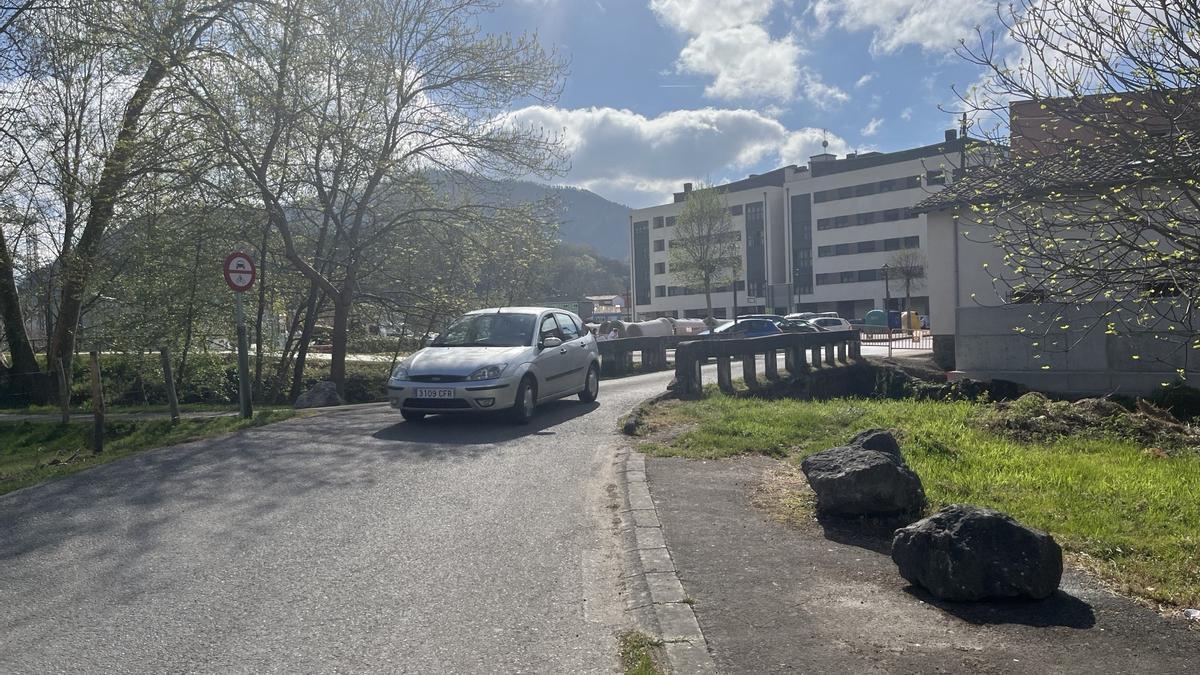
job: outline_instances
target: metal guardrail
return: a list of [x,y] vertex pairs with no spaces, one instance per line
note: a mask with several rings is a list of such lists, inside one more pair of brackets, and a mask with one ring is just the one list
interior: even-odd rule
[[695,340],[695,336],[654,336],[652,337],[639,337],[621,338],[599,341],[597,345],[601,359],[601,375],[608,377],[622,376],[633,371],[633,353],[640,353],[643,371],[665,370],[669,368],[667,350],[675,348],[683,340]]
[[855,330],[824,333],[788,333],[761,337],[730,340],[679,341],[675,351],[675,392],[682,397],[698,397],[703,395],[702,364],[710,358],[716,358],[718,387],[724,392],[733,393],[731,362],[733,358],[741,358],[743,381],[752,389],[761,387],[757,372],[757,356],[765,356],[764,376],[769,381],[780,381],[778,358],[779,351],[784,351],[786,371],[793,377],[799,376],[814,368],[833,367],[861,359],[861,344],[859,332]]

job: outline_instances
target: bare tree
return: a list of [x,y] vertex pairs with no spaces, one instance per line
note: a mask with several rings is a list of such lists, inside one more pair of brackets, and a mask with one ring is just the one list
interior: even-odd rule
[[741,269],[742,261],[741,246],[728,209],[718,189],[701,185],[699,189],[690,192],[675,225],[675,235],[670,244],[669,256],[671,276],[682,284],[702,289],[706,300],[707,318],[713,317],[712,294],[714,288],[729,285],[735,285]]
[[[351,315],[365,263],[384,240],[408,229],[431,228],[461,222],[473,205],[441,203],[425,184],[421,173],[433,167],[450,167],[473,172],[547,172],[560,163],[557,139],[537,130],[515,128],[502,115],[516,100],[554,100],[560,87],[563,64],[531,38],[482,34],[475,17],[493,5],[486,0],[293,0],[254,7],[226,28],[227,59],[190,73],[190,89],[200,116],[223,152],[241,169],[273,228],[280,234],[285,258],[312,283],[310,307],[326,297],[333,310],[331,378],[342,387]],[[309,311],[309,325],[316,320],[316,311]]]
[[1067,309],[1088,307],[1095,312],[1075,328],[1111,332],[1150,331],[1181,348],[1196,347],[1194,312],[1200,293],[1200,135],[1200,55],[1194,38],[1200,29],[1200,5],[1151,0],[1115,0],[1093,3],[1070,0],[1024,0],[1001,11],[1002,34],[979,33],[978,40],[961,48],[962,57],[984,68],[987,76],[962,99],[980,124],[992,120],[992,142],[1009,144],[1008,160],[976,168],[935,200],[962,205],[959,219],[967,237],[980,238],[1004,250],[1005,269],[990,270],[1002,301],[1042,303],[1046,313],[1040,320],[1047,330],[1067,325]]
[[895,252],[888,260],[887,283],[903,290],[905,300],[904,311],[912,310],[912,290],[922,288],[925,279],[926,259],[919,249],[906,249]]

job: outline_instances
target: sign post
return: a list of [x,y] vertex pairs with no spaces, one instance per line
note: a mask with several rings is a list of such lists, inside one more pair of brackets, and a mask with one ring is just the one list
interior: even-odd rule
[[249,255],[240,251],[235,251],[227,256],[224,262],[223,269],[225,280],[235,294],[237,345],[238,352],[237,357],[239,381],[239,391],[240,413],[243,418],[250,418],[252,414],[251,395],[249,375],[248,344],[243,305],[243,293],[253,287],[256,277],[256,270],[253,262]]

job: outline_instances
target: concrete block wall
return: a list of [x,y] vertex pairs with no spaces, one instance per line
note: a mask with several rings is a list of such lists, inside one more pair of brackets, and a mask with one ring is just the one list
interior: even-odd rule
[[1191,347],[1186,337],[1165,324],[1134,329],[1118,328],[1117,334],[1106,333],[1106,323],[1099,318],[1111,306],[1098,304],[1080,307],[1019,304],[994,307],[962,307],[957,310],[954,350],[956,370],[953,376],[984,380],[1001,379],[1017,382],[1036,390],[1073,395],[1096,395],[1111,394],[1146,395],[1177,379],[1181,368],[1191,386],[1200,386],[1200,351]]

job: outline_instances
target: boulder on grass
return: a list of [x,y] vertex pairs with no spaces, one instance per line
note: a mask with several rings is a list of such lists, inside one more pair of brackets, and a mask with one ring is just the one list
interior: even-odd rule
[[337,406],[344,403],[337,391],[336,384],[331,381],[322,381],[317,383],[298,397],[293,405],[295,409]]
[[820,514],[845,517],[866,516],[875,517],[919,514],[925,505],[925,495],[919,478],[907,465],[899,453],[893,454],[856,446],[832,448],[807,457],[802,463],[801,467],[817,497],[816,508]]
[[897,441],[889,430],[876,428],[866,430],[854,436],[847,445],[852,446],[858,446],[869,450],[873,450],[897,456],[902,457],[901,451]]
[[1050,535],[1022,525],[1004,513],[971,505],[949,505],[932,516],[895,531],[891,554],[903,578],[926,589],[940,599],[956,601],[1015,598],[1043,599],[1053,594],[1058,587],[1063,569],[1061,548]]

